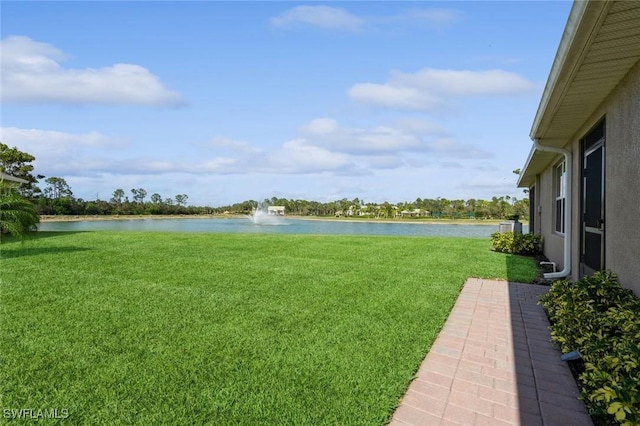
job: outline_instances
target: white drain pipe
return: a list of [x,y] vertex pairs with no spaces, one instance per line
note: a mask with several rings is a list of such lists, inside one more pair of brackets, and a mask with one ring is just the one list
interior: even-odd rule
[[541,145],[538,139],[532,139],[536,150],[552,152],[564,155],[565,165],[565,170],[566,176],[564,184],[565,196],[565,208],[564,227],[565,231],[564,238],[564,255],[563,268],[561,271],[543,274],[545,279],[555,279],[567,277],[571,271],[571,242],[572,234],[571,230],[572,204],[572,155],[571,151],[565,149],[546,146]]

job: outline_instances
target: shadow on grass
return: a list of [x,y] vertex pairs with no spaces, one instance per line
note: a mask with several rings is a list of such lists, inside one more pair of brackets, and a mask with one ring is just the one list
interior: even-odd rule
[[5,259],[22,257],[29,256],[34,256],[52,254],[72,253],[91,250],[89,248],[77,247],[32,247],[24,246],[17,250],[3,250],[0,246],[0,259]]
[[[80,233],[85,231],[55,232],[47,232],[39,231],[33,233],[27,234],[22,241],[7,235],[3,235],[0,245],[0,259],[15,258],[29,256],[34,256],[46,254],[54,254],[78,252],[91,250],[89,248],[68,246],[70,247],[59,246],[55,247],[35,247],[30,244],[34,241],[48,238],[52,238],[70,235]],[[6,249],[10,247],[9,251]]]
[[88,232],[86,231],[40,231],[30,233],[27,237],[27,239],[36,240],[64,236],[78,234]]

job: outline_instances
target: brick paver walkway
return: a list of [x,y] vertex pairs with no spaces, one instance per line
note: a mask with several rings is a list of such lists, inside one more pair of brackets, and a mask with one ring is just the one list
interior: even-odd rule
[[568,366],[560,358],[560,352],[550,344],[549,324],[544,312],[536,303],[539,296],[547,291],[547,287],[535,285],[476,279],[468,279],[445,325],[424,361],[390,422],[390,426],[423,425],[578,425],[593,425],[583,403],[578,398],[579,392]]

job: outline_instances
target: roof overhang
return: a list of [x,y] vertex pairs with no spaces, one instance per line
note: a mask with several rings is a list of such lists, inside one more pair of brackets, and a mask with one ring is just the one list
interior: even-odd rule
[[0,181],[8,181],[20,183],[28,183],[28,181],[20,178],[14,177],[10,175],[0,172]]
[[[529,136],[545,146],[562,148],[578,137],[577,133],[640,59],[640,1],[575,1],[573,5],[542,96]],[[543,171],[557,155],[534,149],[531,151],[518,181],[518,187],[529,187],[534,184],[536,175]]]

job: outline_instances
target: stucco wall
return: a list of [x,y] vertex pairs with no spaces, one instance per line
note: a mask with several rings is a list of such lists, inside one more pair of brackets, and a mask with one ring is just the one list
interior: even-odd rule
[[[564,148],[573,152],[572,195],[572,230],[571,277],[575,280],[579,278],[581,216],[580,209],[582,161],[580,147],[580,139],[586,135],[593,126],[606,116],[605,169],[605,268],[617,273],[623,286],[633,290],[636,295],[640,296],[640,61],[634,67],[620,84],[566,144]],[[563,268],[563,249],[564,237],[554,231],[554,218],[553,167],[563,158],[559,155],[536,180],[538,203],[541,209],[539,220],[539,232],[544,238],[544,252],[549,259],[557,263],[559,269]]]
[[640,62],[638,62],[612,94],[607,108],[605,166],[605,239],[605,256],[606,268],[617,273],[622,285],[633,290],[636,295],[640,296]]
[[[573,152],[573,165],[572,188],[573,194],[571,274],[572,279],[577,280],[579,276],[581,218],[580,211],[581,183],[580,179],[582,163],[580,147],[580,141],[604,116],[606,120],[605,169],[605,268],[617,273],[623,286],[633,290],[636,295],[640,296],[640,219],[640,61],[630,71],[623,81],[613,90],[611,94],[583,125],[572,140],[567,142],[566,148]],[[545,173],[552,173],[548,168]],[[555,254],[555,247],[550,253]],[[552,255],[545,253],[550,259]]]

